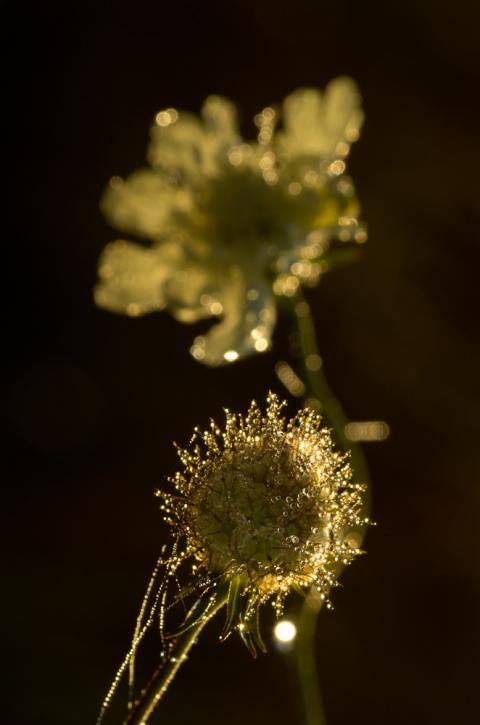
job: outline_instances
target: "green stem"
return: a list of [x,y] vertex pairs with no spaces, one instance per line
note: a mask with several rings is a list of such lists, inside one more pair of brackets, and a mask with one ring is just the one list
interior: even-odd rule
[[[349,421],[341,405],[333,393],[324,374],[322,363],[318,348],[315,326],[310,307],[300,290],[292,300],[291,311],[295,324],[297,343],[291,353],[301,365],[308,396],[312,397],[318,402],[319,410],[328,424],[333,428],[336,441],[344,452],[350,452],[352,466],[356,479],[367,485],[370,479],[367,463],[361,447],[347,438],[346,427]],[[302,604],[297,620],[297,634],[292,654],[292,662],[294,666],[305,725],[327,725],[324,713],[315,656],[315,629],[322,602],[312,589]],[[364,506],[364,514],[368,513],[370,505],[368,488]],[[364,529],[358,532],[363,539]]]
[[297,620],[297,634],[292,653],[292,663],[296,674],[298,693],[305,725],[326,725],[326,720],[324,712],[315,656],[315,633],[318,615],[322,605],[321,601],[314,591],[310,591],[301,607]]
[[299,352],[294,355],[301,362],[308,392],[319,402],[320,410],[327,422],[334,430],[337,442],[345,452],[350,451],[352,466],[356,476],[362,483],[369,484],[369,473],[366,460],[360,445],[349,440],[346,436],[345,429],[349,421],[341,405],[330,387],[324,374],[318,347],[314,323],[310,307],[300,290],[292,300],[292,311],[295,323],[299,346]]
[[123,725],[145,725],[175,676],[181,665],[187,658],[189,651],[197,639],[201,631],[210,620],[226,603],[228,594],[228,589],[222,589],[214,605],[206,611],[204,615],[192,627],[177,638],[173,646],[167,662],[159,665],[147,686],[142,692],[138,700],[134,702]]

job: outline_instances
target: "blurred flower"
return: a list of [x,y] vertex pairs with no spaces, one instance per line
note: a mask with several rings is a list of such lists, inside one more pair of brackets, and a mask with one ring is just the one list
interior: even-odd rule
[[178,320],[189,323],[214,315],[222,319],[204,336],[196,338],[191,350],[195,359],[214,366],[269,349],[276,316],[275,294],[293,296],[300,283],[314,285],[325,265],[324,258],[331,240],[364,242],[367,236],[357,219],[359,208],[351,180],[343,174],[351,143],[357,139],[363,118],[356,84],[346,77],[333,80],[323,94],[314,89],[301,89],[286,97],[281,110],[282,129],[274,132],[279,114],[269,106],[254,118],[259,134],[256,142],[245,143],[239,134],[234,106],[224,98],[209,96],[202,107],[202,118],[170,108],[157,113],[147,156],[152,168],[139,170],[125,180],[113,176],[100,206],[112,226],[150,242],[149,247],[122,240],[107,245],[99,262],[100,281],[95,290],[96,304],[110,310],[135,316],[167,307]]
[[236,627],[244,639],[255,632],[258,606],[273,597],[276,610],[281,613],[283,599],[293,589],[314,586],[328,605],[330,588],[334,586],[341,567],[350,563],[360,552],[351,531],[368,523],[361,515],[363,485],[351,482],[351,470],[345,455],[334,451],[329,430],[321,427],[321,418],[310,409],[301,410],[289,423],[281,415],[283,404],[270,392],[264,414],[253,401],[246,417],[226,412],[226,425],[222,432],[212,420],[210,430],[195,433],[189,449],[178,451],[184,469],[173,478],[178,495],[158,493],[163,500],[162,509],[178,540],[185,542],[183,558],[194,557],[194,567],[231,582],[231,601],[228,607],[226,635]]

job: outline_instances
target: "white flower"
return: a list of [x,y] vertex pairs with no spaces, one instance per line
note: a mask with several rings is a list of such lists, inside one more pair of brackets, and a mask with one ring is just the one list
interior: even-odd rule
[[209,316],[222,318],[206,335],[195,339],[191,352],[195,358],[209,365],[220,365],[269,348],[276,317],[275,294],[293,295],[300,283],[315,284],[322,269],[322,259],[332,239],[362,242],[367,238],[357,219],[359,210],[352,183],[344,174],[350,144],[357,139],[363,118],[356,84],[349,77],[333,80],[323,94],[314,89],[300,89],[286,98],[281,111],[282,129],[275,133],[278,112],[268,107],[255,117],[258,133],[257,142],[245,143],[239,134],[234,106],[227,99],[211,96],[204,102],[201,118],[171,108],[157,113],[147,154],[151,167],[139,170],[125,180],[113,176],[102,201],[102,210],[112,226],[149,242],[148,247],[121,239],[106,246],[99,263],[100,281],[95,290],[96,304],[109,310],[134,316],[166,308],[180,321],[190,323]]

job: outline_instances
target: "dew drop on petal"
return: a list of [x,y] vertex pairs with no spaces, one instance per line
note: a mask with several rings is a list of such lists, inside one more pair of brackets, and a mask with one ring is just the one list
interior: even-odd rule
[[232,362],[236,361],[239,357],[239,353],[235,350],[232,349],[225,352],[223,358],[228,362]]

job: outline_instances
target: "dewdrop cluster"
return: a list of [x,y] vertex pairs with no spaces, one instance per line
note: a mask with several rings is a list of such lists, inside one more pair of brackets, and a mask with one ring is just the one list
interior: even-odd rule
[[329,605],[329,593],[342,567],[350,563],[360,552],[349,533],[369,523],[361,514],[363,484],[353,483],[348,457],[334,450],[329,430],[321,427],[320,415],[309,409],[300,410],[289,422],[281,414],[283,406],[276,395],[269,393],[265,413],[253,401],[246,416],[226,411],[226,422],[223,431],[212,420],[209,430],[195,432],[189,448],[178,450],[183,469],[173,477],[176,494],[162,494],[165,518],[179,538],[185,542],[185,556],[194,558],[194,569],[240,581],[243,591],[258,603],[272,598],[277,612],[281,611],[284,597],[294,588],[314,586]]

